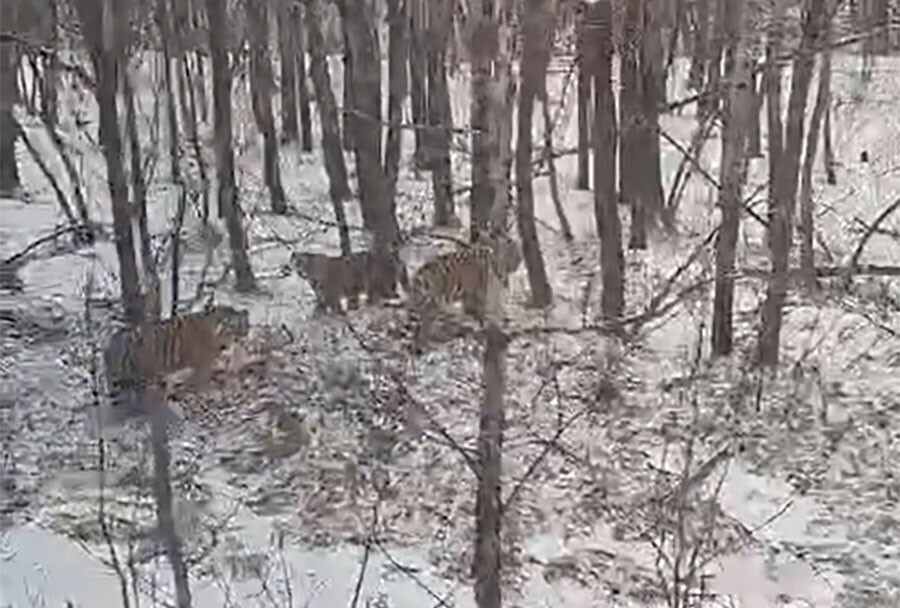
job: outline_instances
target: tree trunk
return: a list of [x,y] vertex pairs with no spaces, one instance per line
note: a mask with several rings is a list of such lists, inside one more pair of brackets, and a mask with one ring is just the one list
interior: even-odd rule
[[426,48],[424,16],[425,5],[422,0],[407,0],[407,10],[410,27],[409,67],[410,75],[410,92],[413,121],[415,125],[415,145],[414,164],[417,170],[423,170],[427,168],[428,162],[427,138],[425,128],[428,124],[427,73]]
[[[302,15],[300,6],[294,4],[290,10],[290,16],[296,39],[295,58],[299,107],[301,146],[302,152],[313,152],[313,142],[309,91],[307,82],[306,53],[306,48]],[[339,127],[337,136],[340,137]]]
[[459,226],[459,221],[456,215],[452,187],[452,173],[450,147],[452,120],[446,64],[446,54],[452,17],[447,8],[437,2],[428,7],[429,26],[426,36],[426,44],[428,132],[425,138],[427,167],[431,170],[433,190],[435,201],[434,225],[448,227]]
[[576,58],[578,74],[577,89],[577,114],[578,118],[577,171],[576,188],[580,190],[590,190],[590,155],[592,118],[591,114],[592,104],[592,89],[591,85],[595,59],[587,43],[589,36],[586,20],[589,12],[586,8],[577,21]]
[[689,75],[689,87],[698,92],[703,90],[709,42],[709,19],[710,3],[718,0],[695,0],[694,8],[696,21],[693,36],[693,47],[692,58]]
[[726,68],[726,80],[728,92],[723,104],[724,109],[720,179],[721,187],[719,201],[722,217],[716,244],[715,287],[712,332],[712,351],[719,356],[731,354],[733,342],[734,261],[741,214],[747,128],[754,103],[751,71],[745,45],[741,37],[742,27],[743,0],[723,0],[731,4],[728,8],[729,17],[726,21],[728,43],[733,52]]
[[595,214],[601,218],[597,222],[601,229],[601,267],[602,287],[601,306],[604,319],[609,323],[618,324],[624,309],[624,258],[622,249],[621,232],[616,191],[616,171],[617,115],[615,97],[612,87],[612,65],[613,55],[612,32],[612,0],[601,0],[588,7],[591,21],[596,24],[595,38],[591,46],[597,49],[597,61],[594,77],[595,88],[594,107],[594,194]]
[[832,111],[831,107],[830,90],[826,102],[823,129],[823,158],[824,168],[826,175],[826,180],[829,185],[837,185],[836,172],[835,168],[836,164],[832,145],[831,130],[831,117]]
[[278,0],[278,41],[280,61],[280,81],[282,125],[282,143],[296,142],[299,136],[298,130],[296,68],[295,60],[297,52],[296,31],[295,24],[291,17],[292,10],[288,0]]
[[646,249],[646,209],[642,189],[642,183],[645,178],[641,164],[642,150],[642,130],[640,125],[643,119],[641,83],[639,71],[639,53],[641,42],[642,5],[640,1],[627,2],[624,9],[623,33],[622,38],[623,49],[620,57],[621,99],[621,130],[620,139],[621,151],[620,194],[623,202],[631,208],[631,220],[629,249]]
[[239,292],[252,291],[256,286],[246,247],[246,237],[243,229],[234,176],[234,156],[232,144],[232,106],[231,101],[232,79],[226,43],[228,32],[225,3],[216,0],[205,0],[209,25],[209,42],[212,66],[216,169],[218,185],[218,203],[220,214],[224,216],[229,236],[232,264],[235,270],[236,287]]
[[545,88],[546,72],[550,56],[550,45],[553,28],[554,2],[550,0],[526,0],[523,27],[524,44],[522,65],[516,156],[516,175],[518,195],[517,220],[531,291],[533,305],[542,309],[552,304],[552,290],[548,281],[537,233],[534,214],[534,195],[532,187],[532,121],[535,96]]
[[770,231],[772,278],[769,284],[762,313],[762,321],[759,337],[759,364],[766,366],[776,367],[779,357],[780,333],[783,315],[783,306],[787,291],[787,276],[793,217],[803,139],[803,128],[809,87],[814,66],[816,45],[823,28],[825,13],[825,0],[811,0],[810,7],[803,20],[800,46],[794,60],[786,130],[785,146],[774,178],[775,184],[774,217],[771,218]]
[[167,433],[165,414],[165,404],[160,396],[153,396],[156,401],[148,409],[150,413],[151,443],[154,461],[154,474],[153,487],[159,533],[164,547],[172,565],[176,594],[176,607],[181,608],[191,608],[191,598],[187,568],[184,558],[180,538],[177,533],[172,505],[171,462]]
[[381,67],[379,43],[371,7],[367,4],[351,5],[349,0],[339,0],[338,5],[347,35],[354,75],[352,96],[354,101],[354,112],[351,124],[354,131],[354,145],[364,225],[374,233],[378,275],[374,277],[370,298],[394,297],[398,267],[396,253],[398,232],[395,210],[381,162]]
[[641,181],[646,214],[645,221],[655,226],[663,213],[664,201],[661,170],[659,111],[666,101],[665,72],[663,61],[662,37],[661,0],[643,0],[644,9],[641,42],[641,67],[640,71],[643,119],[641,123],[642,139],[645,143],[640,149],[643,157],[644,177]]
[[141,155],[133,88],[126,72],[123,76],[124,95],[126,106],[126,121],[129,144],[129,153],[132,188],[132,204],[136,212],[140,242],[141,257],[145,276],[154,286],[158,285],[158,280],[156,265],[151,246],[150,237],[147,221],[147,207],[146,186],[143,175]]
[[812,191],[812,174],[817,151],[819,134],[829,101],[831,73],[831,51],[830,47],[831,27],[830,18],[825,18],[822,36],[822,53],[817,94],[806,139],[805,156],[803,161],[800,192],[801,240],[800,263],[804,284],[809,293],[814,293],[818,288],[814,263],[813,241],[814,237],[814,203]]
[[485,391],[480,410],[478,445],[480,475],[478,481],[475,510],[475,542],[473,560],[474,589],[476,605],[480,608],[498,608],[502,605],[501,574],[502,547],[501,542],[501,529],[503,516],[502,493],[502,455],[505,414],[504,402],[508,338],[496,325],[490,324],[486,331],[486,341],[483,364],[483,372]]
[[48,0],[47,4],[50,35],[50,46],[49,55],[44,58],[44,76],[42,80],[41,103],[43,121],[51,128],[55,128],[58,118],[58,97],[59,75],[58,46],[59,42],[58,29],[58,16],[56,0]]
[[128,188],[123,165],[121,134],[119,130],[116,97],[118,89],[118,72],[123,51],[116,38],[117,28],[113,19],[114,6],[110,0],[103,2],[80,0],[74,3],[80,19],[83,35],[90,51],[97,82],[96,97],[99,110],[99,138],[107,166],[107,179],[112,207],[117,256],[119,260],[121,290],[125,317],[131,323],[137,323],[141,317],[140,283],[136,265],[134,242],[128,203]]
[[249,70],[253,111],[257,125],[264,138],[264,179],[270,195],[272,212],[278,214],[286,214],[288,209],[285,194],[280,180],[279,153],[271,105],[273,82],[272,68],[268,51],[269,30],[268,22],[267,0],[246,0],[245,5],[249,35],[252,42],[249,53]]
[[761,123],[760,118],[764,97],[763,76],[752,78],[751,84],[753,88],[753,106],[748,127],[747,142],[747,154],[749,158],[759,158],[763,157],[761,145]]
[[700,100],[700,105],[705,106],[705,112],[714,114],[719,106],[722,95],[720,89],[722,55],[724,47],[723,33],[725,28],[727,0],[707,0],[713,4],[714,16],[712,28],[712,38],[708,50],[706,84],[705,90],[707,94]]
[[342,150],[337,108],[332,87],[325,50],[325,42],[321,25],[321,0],[305,0],[305,19],[309,41],[311,78],[313,82],[322,132],[322,143],[325,168],[329,178],[330,196],[338,227],[341,250],[344,255],[349,255],[351,251],[349,234],[343,202],[352,196],[348,183],[347,171]]
[[[0,45],[0,196],[18,197],[22,195],[21,181],[15,155],[15,141],[21,133],[21,127],[13,114],[13,106],[21,100],[17,77],[16,79],[19,54],[16,43],[8,40],[1,40]],[[3,2],[0,6],[3,24],[13,24],[13,2]]]
[[350,49],[350,43],[348,39],[347,28],[342,16],[341,22],[344,44],[343,69],[343,108],[342,112],[343,120],[342,142],[344,151],[353,151],[353,140],[354,134],[352,126],[354,121],[353,112],[356,109],[353,100],[353,70],[352,57]]
[[388,0],[389,40],[389,79],[388,114],[389,126],[387,136],[384,164],[390,193],[393,199],[399,173],[402,148],[402,136],[403,104],[407,94],[407,53],[409,45],[406,32],[407,21],[402,0]]

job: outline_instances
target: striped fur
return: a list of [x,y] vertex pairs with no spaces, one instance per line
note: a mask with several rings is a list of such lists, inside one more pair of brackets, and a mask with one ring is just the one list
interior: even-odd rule
[[249,316],[247,311],[224,306],[213,306],[206,310],[132,328],[123,328],[113,334],[104,352],[104,358],[108,386],[114,398],[123,391],[138,391],[149,384],[157,382],[168,374],[188,368],[192,369],[191,383],[198,387],[204,385],[211,375],[213,363],[223,350],[233,342],[247,335],[249,328]]

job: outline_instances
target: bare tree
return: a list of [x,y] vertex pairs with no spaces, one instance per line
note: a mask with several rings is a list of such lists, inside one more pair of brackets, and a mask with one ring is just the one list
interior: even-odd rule
[[702,90],[704,86],[704,77],[706,70],[709,40],[709,31],[710,3],[718,0],[696,0],[693,4],[695,26],[693,31],[692,56],[689,77],[689,86],[696,91]]
[[338,0],[338,6],[345,29],[345,40],[349,45],[353,70],[352,92],[353,106],[351,127],[354,131],[354,151],[357,166],[361,205],[364,225],[374,233],[378,275],[373,277],[370,298],[390,297],[394,296],[398,266],[397,250],[399,230],[397,224],[393,200],[383,168],[381,156],[381,57],[373,10],[368,3],[352,4],[347,0]]
[[[20,196],[22,189],[18,167],[15,156],[15,141],[21,132],[21,127],[13,114],[13,106],[21,100],[17,77],[17,72],[20,54],[17,43],[8,37],[0,41],[0,193],[4,196]],[[6,28],[14,27],[17,22],[17,3],[8,1],[0,3],[0,20]]]
[[290,17],[296,40],[295,59],[299,108],[301,144],[301,150],[305,152],[311,152],[313,148],[313,142],[309,92],[307,80],[306,48],[301,5],[293,4],[290,9]]
[[246,0],[245,5],[248,30],[250,40],[249,63],[251,98],[255,120],[264,140],[264,179],[270,195],[272,212],[278,214],[286,214],[288,209],[280,175],[278,146],[271,106],[271,99],[274,83],[268,49],[269,34],[267,0]]
[[746,137],[748,124],[754,103],[752,77],[746,45],[742,38],[743,0],[724,0],[728,3],[725,35],[730,52],[726,68],[726,84],[728,93],[723,104],[724,109],[720,179],[721,184],[719,206],[722,211],[722,219],[716,243],[715,288],[712,331],[712,348],[715,355],[731,354],[733,340],[734,264],[742,204],[742,190],[746,159]]
[[640,124],[642,145],[640,149],[644,176],[641,182],[642,196],[646,214],[646,221],[653,225],[657,224],[663,210],[664,200],[662,183],[659,114],[666,101],[666,76],[662,43],[662,0],[642,0],[644,10],[643,14],[640,56],[640,67],[642,119]]
[[451,8],[443,3],[433,3],[426,8],[429,26],[426,31],[427,105],[429,130],[425,140],[427,144],[426,153],[427,166],[432,171],[432,180],[435,202],[434,225],[439,226],[457,226],[459,221],[456,215],[452,187],[452,173],[450,151],[450,141],[453,124],[449,93],[446,62],[447,49],[452,22]]
[[426,26],[427,4],[422,0],[407,0],[406,6],[409,23],[410,40],[409,55],[410,95],[413,120],[416,126],[415,131],[415,146],[414,163],[417,170],[426,169],[427,163],[426,137],[424,128],[428,123],[427,73],[426,36],[425,32]]
[[337,108],[332,88],[325,50],[325,43],[321,27],[321,7],[320,0],[305,0],[305,19],[309,41],[310,57],[310,69],[315,91],[322,133],[322,144],[325,168],[329,178],[330,197],[338,226],[341,249],[345,256],[351,253],[349,234],[344,207],[344,201],[352,196],[348,183],[347,171],[342,150]]
[[824,19],[823,30],[821,38],[822,50],[816,98],[806,137],[805,155],[801,171],[800,200],[800,223],[801,243],[800,258],[801,272],[806,289],[811,293],[816,291],[817,285],[813,251],[814,223],[814,206],[812,187],[812,174],[818,146],[819,133],[822,129],[823,118],[827,111],[830,96],[831,66],[831,50],[830,46],[831,28],[831,18],[829,14]]
[[548,281],[537,233],[534,214],[534,195],[532,185],[532,122],[535,97],[545,89],[546,75],[554,24],[555,1],[551,0],[526,0],[523,27],[524,44],[521,80],[516,157],[516,179],[518,194],[517,219],[531,291],[533,306],[544,308],[552,303],[552,290]]
[[643,119],[642,96],[639,63],[641,44],[642,0],[625,3],[624,12],[622,46],[620,57],[620,76],[621,80],[620,107],[621,123],[620,144],[621,148],[620,195],[622,199],[631,209],[631,228],[629,247],[633,249],[645,249],[647,245],[646,240],[646,204],[642,183],[645,178],[642,163],[642,124]]
[[586,27],[586,17],[588,10],[583,8],[576,24],[576,58],[578,75],[577,92],[578,142],[577,146],[578,156],[578,166],[576,188],[582,190],[589,190],[591,133],[592,121],[591,111],[592,107],[592,78],[595,71],[593,64],[596,60],[587,42],[588,34]]
[[282,127],[282,142],[296,142],[299,136],[298,129],[296,67],[297,45],[295,24],[291,17],[292,8],[290,0],[278,0],[277,6],[278,22],[278,40],[280,63],[280,82]]
[[815,51],[820,40],[826,18],[825,0],[810,0],[803,19],[800,45],[793,63],[792,77],[787,119],[785,145],[774,175],[774,189],[773,212],[769,225],[772,272],[762,313],[762,320],[759,336],[759,364],[774,367],[778,362],[783,309],[787,288],[789,254],[792,232],[791,228],[797,190],[806,106],[809,88],[815,61]]
[[491,323],[486,331],[483,373],[485,392],[480,411],[478,446],[479,475],[475,509],[476,515],[473,567],[475,599],[478,608],[499,608],[502,604],[502,595],[500,575],[502,554],[501,531],[503,510],[501,490],[503,431],[505,420],[504,396],[505,390],[507,336]]
[[112,207],[117,256],[119,260],[120,282],[125,317],[132,323],[137,323],[141,316],[140,284],[135,257],[135,249],[128,202],[128,189],[123,162],[122,140],[118,122],[117,94],[124,47],[120,38],[123,33],[117,26],[119,22],[115,17],[115,4],[109,0],[74,0],[85,42],[88,48],[96,76],[96,97],[99,109],[99,136],[107,167],[107,177]]
[[389,42],[389,77],[388,114],[389,126],[387,136],[384,164],[392,199],[398,177],[401,154],[403,105],[407,92],[407,69],[408,57],[407,20],[403,0],[388,0]]
[[601,266],[602,288],[601,305],[604,319],[617,324],[624,310],[624,256],[622,251],[621,232],[616,191],[616,149],[617,135],[616,104],[612,86],[612,61],[613,55],[612,32],[612,0],[599,0],[588,8],[587,19],[591,26],[592,48],[596,49],[597,62],[595,66],[594,79],[594,203],[601,240]]
[[234,155],[232,145],[232,111],[231,98],[232,80],[226,43],[228,31],[228,23],[224,3],[217,0],[205,0],[209,24],[209,44],[212,63],[216,169],[218,185],[218,204],[220,213],[225,219],[238,291],[246,292],[255,289],[255,281],[246,248],[246,236],[242,225],[234,176]]
[[58,11],[56,0],[47,0],[46,5],[47,11],[46,15],[47,21],[46,25],[48,32],[49,52],[43,57],[44,73],[41,83],[41,95],[42,101],[41,106],[43,121],[51,128],[55,128],[58,118],[58,102],[59,68],[58,50],[59,40]]

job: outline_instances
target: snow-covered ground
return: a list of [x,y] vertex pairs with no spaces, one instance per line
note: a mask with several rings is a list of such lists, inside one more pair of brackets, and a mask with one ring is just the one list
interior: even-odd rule
[[[879,278],[859,278],[851,294],[831,283],[817,302],[790,293],[782,342],[783,373],[773,380],[747,372],[763,290],[758,278],[739,281],[735,312],[738,353],[728,362],[694,358],[707,352],[710,293],[699,290],[622,350],[592,332],[579,332],[585,288],[591,285],[586,316],[590,323],[599,315],[599,249],[594,230],[592,194],[574,190],[575,158],[558,161],[562,197],[577,240],[568,246],[559,233],[546,179],[535,180],[539,235],[555,294],[552,311],[528,309],[525,271],[512,277],[507,310],[514,326],[570,328],[515,340],[509,350],[504,497],[527,476],[505,518],[506,598],[517,606],[660,606],[660,580],[673,580],[662,555],[671,556],[672,521],[659,501],[675,486],[689,452],[692,473],[726,449],[730,452],[686,497],[685,551],[704,541],[705,587],[720,605],[751,606],[896,606],[900,599],[900,284]],[[410,434],[415,411],[400,397],[399,384],[465,448],[475,447],[480,386],[480,349],[471,341],[448,342],[411,364],[394,335],[404,316],[397,308],[363,309],[348,319],[312,317],[313,297],[305,281],[279,272],[293,250],[338,251],[335,231],[311,219],[332,220],[321,153],[282,152],[282,177],[294,215],[271,216],[261,177],[261,155],[245,90],[235,88],[237,172],[260,293],[239,296],[225,283],[215,297],[250,309],[254,331],[244,353],[208,393],[172,403],[181,416],[172,437],[177,517],[191,557],[194,605],[348,606],[365,562],[360,605],[473,605],[469,568],[473,541],[475,481],[459,455],[432,434]],[[24,293],[3,293],[2,342],[3,525],[0,605],[121,606],[119,590],[98,523],[98,414],[92,406],[89,357],[114,325],[106,299],[118,296],[114,246],[106,240],[75,253],[49,245],[20,271]],[[846,261],[866,224],[900,194],[900,63],[881,57],[867,86],[858,77],[859,57],[841,54],[835,59],[833,124],[839,186],[826,186],[817,162],[815,190],[820,235],[837,265]],[[136,557],[142,602],[171,603],[168,568],[154,541],[146,431],[129,426],[103,429],[107,438],[106,505],[120,561]],[[717,224],[714,188],[695,174],[679,210],[679,236],[655,234],[647,252],[627,252],[627,312],[640,313],[665,280]],[[31,204],[0,200],[2,256],[19,251],[61,221],[52,189],[20,145],[20,167]],[[111,222],[101,151],[73,123],[74,109],[90,117],[94,107],[70,93],[63,127],[95,217]],[[404,229],[425,225],[430,207],[430,180],[416,180],[410,168],[412,137],[407,133],[397,210]],[[162,152],[151,189],[150,230],[162,235],[173,219],[175,195]],[[763,231],[747,217],[742,226],[740,265],[763,266]],[[155,95],[148,65],[139,80],[142,139],[149,149]],[[864,263],[897,264],[900,241],[876,234],[864,254]],[[686,145],[696,122],[692,107],[661,120],[666,133]],[[572,148],[577,138],[573,82],[569,84],[557,147]],[[205,257],[201,249],[185,252],[182,293],[193,295]],[[465,71],[451,84],[455,124],[469,119]],[[412,269],[437,250],[433,243],[418,237],[404,254]],[[663,172],[667,190],[680,159],[677,149],[663,142]],[[712,250],[683,277],[682,286],[711,276]],[[24,126],[41,151],[53,157],[51,143],[30,118]],[[704,165],[716,176],[720,147],[714,138],[705,146]],[[748,193],[767,176],[764,158],[752,163]],[[468,182],[467,157],[454,155],[455,185]],[[565,74],[554,75],[550,95],[558,103]],[[208,276],[217,277],[228,250],[223,244]],[[683,64],[670,96],[685,97]],[[333,81],[340,96],[340,61],[332,62]],[[283,420],[292,419],[301,432],[284,434]],[[85,297],[92,297],[91,324],[85,322]],[[360,225],[358,207],[350,204],[350,224]],[[882,227],[898,232],[900,218],[892,217]],[[59,180],[68,185],[60,163],[51,162]]]

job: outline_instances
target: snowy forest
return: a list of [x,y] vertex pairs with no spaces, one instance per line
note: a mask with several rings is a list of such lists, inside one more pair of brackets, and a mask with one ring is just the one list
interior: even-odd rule
[[886,608],[900,606],[900,4],[895,0],[0,0],[0,608],[293,607]]

